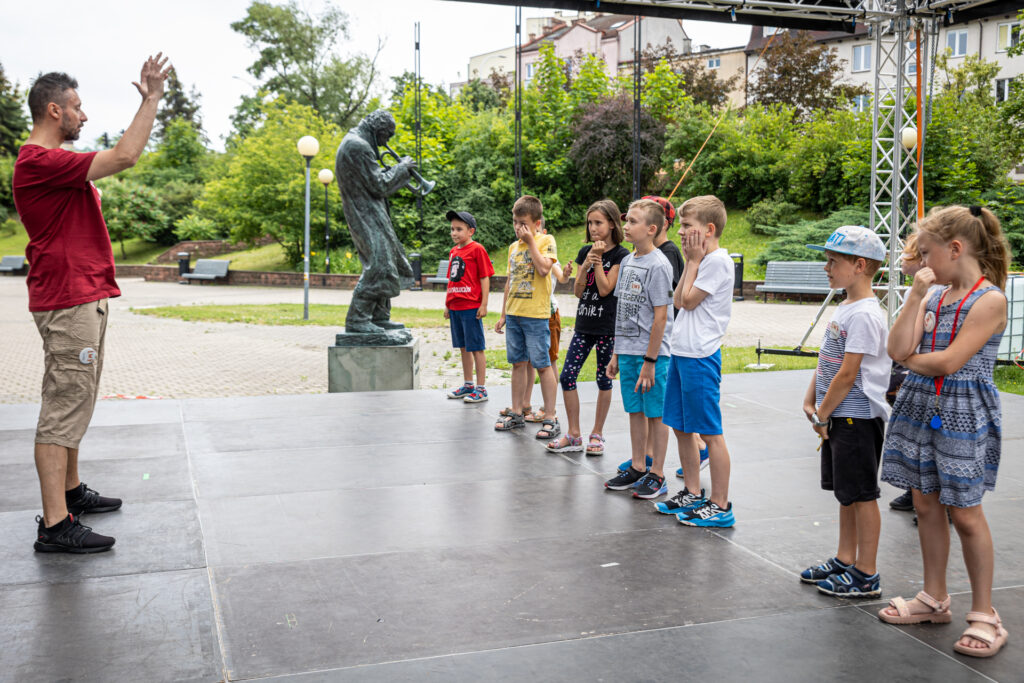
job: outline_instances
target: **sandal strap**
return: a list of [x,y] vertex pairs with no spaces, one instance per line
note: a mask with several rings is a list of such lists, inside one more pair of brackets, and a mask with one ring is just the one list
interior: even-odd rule
[[929,607],[935,612],[944,612],[949,609],[951,602],[951,597],[949,596],[941,602],[935,599],[934,597],[922,590],[914,597],[919,601]]
[[589,441],[597,441],[603,444],[605,440],[601,434],[597,433],[591,433],[589,437]]
[[546,430],[550,426],[552,429],[558,425],[558,422],[557,418],[546,417],[541,423],[542,425],[542,431]]
[[977,627],[970,627],[963,632],[962,636],[968,636],[985,643],[990,646],[993,645],[998,635],[998,630],[996,634],[991,634]]
[[[997,627],[1001,626],[1001,620],[998,615],[998,613],[991,615],[980,612],[972,611],[967,613],[966,618],[967,623],[986,623]],[[968,629],[969,631],[973,629]]]
[[907,602],[903,597],[897,596],[889,600],[889,606],[895,609],[899,617],[905,617],[911,615]]

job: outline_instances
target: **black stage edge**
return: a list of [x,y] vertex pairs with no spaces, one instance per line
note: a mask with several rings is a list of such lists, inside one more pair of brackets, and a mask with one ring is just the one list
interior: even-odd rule
[[[955,534],[949,575],[956,619],[952,625],[894,628],[873,616],[880,605],[834,600],[798,583],[797,571],[835,552],[837,513],[835,499],[819,489],[817,442],[799,408],[810,371],[725,375],[721,400],[733,465],[731,495],[738,522],[733,530],[686,529],[645,502],[602,488],[603,479],[628,455],[627,422],[616,397],[606,431],[609,452],[598,457],[547,454],[534,436],[537,425],[511,434],[493,432],[494,415],[508,402],[508,387],[492,387],[490,402],[476,405],[447,400],[441,390],[198,400],[102,402],[82,449],[82,474],[91,487],[126,499],[121,512],[86,517],[84,522],[118,538],[113,552],[85,557],[39,555],[31,551],[39,502],[31,450],[37,406],[0,406],[0,477],[6,484],[0,510],[0,681],[207,681],[264,679],[297,681],[630,681],[668,679],[738,681],[1016,681],[1024,667],[1024,463],[1024,397],[1003,394],[1004,455],[998,489],[984,498],[996,545],[996,603],[1012,636],[1003,653],[991,660],[973,660],[952,653],[968,604],[968,583]],[[883,485],[883,529],[879,561],[885,598],[916,593],[922,587],[917,535],[909,514],[890,511],[885,504],[899,492]],[[580,385],[585,417],[593,416],[596,388]],[[674,439],[668,461],[676,467]],[[670,475],[673,494],[682,483]]]

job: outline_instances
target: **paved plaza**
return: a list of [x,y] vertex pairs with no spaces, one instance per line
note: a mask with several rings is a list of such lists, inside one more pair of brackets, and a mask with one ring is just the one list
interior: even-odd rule
[[[895,628],[873,616],[879,605],[836,600],[798,582],[797,570],[834,552],[837,518],[833,496],[818,490],[817,442],[798,408],[810,371],[724,376],[722,406],[733,463],[732,499],[738,520],[734,530],[687,529],[644,502],[602,488],[602,480],[628,452],[627,421],[617,398],[611,408],[606,456],[548,455],[529,429],[506,435],[493,432],[494,411],[508,400],[507,387],[496,387],[490,404],[470,405],[445,400],[439,391],[102,402],[82,447],[82,475],[91,486],[126,499],[120,512],[85,517],[85,522],[118,538],[112,552],[83,557],[35,554],[31,548],[39,502],[31,451],[37,405],[0,405],[0,476],[6,484],[0,510],[0,681],[204,681],[265,679],[308,683],[332,681],[778,681],[1020,681],[1024,663],[1024,556],[1022,552],[1024,397],[1004,396],[1004,456],[997,490],[984,499],[996,542],[995,602],[1011,635],[1008,646],[993,660],[968,659],[951,651],[968,605],[966,576],[955,535],[949,574],[956,620],[950,625]],[[910,514],[884,510],[879,562],[884,596],[913,595],[921,586],[919,550]],[[595,390],[581,385],[584,416],[593,415]],[[883,503],[897,493],[884,485]]]
[[[106,356],[100,396],[138,396],[176,398],[283,395],[326,392],[327,382],[327,349],[340,329],[320,326],[271,326],[225,323],[200,323],[133,314],[131,308],[196,304],[239,304],[302,303],[302,289],[188,285],[121,279],[122,297],[111,300]],[[5,363],[0,379],[0,403],[23,403],[39,401],[43,358],[41,341],[28,309],[24,277],[0,277],[0,335]],[[748,301],[736,303],[725,346],[755,346],[759,337],[767,345],[792,347],[798,343],[814,317],[817,305],[771,304]],[[420,340],[421,388],[449,387],[462,383],[462,372],[457,353],[446,361],[445,354],[452,351],[447,328],[414,330]],[[392,302],[397,307],[443,309],[445,292],[404,292]],[[310,294],[311,303],[348,304],[351,290],[313,290]],[[575,298],[566,294],[559,297],[561,310],[575,313]],[[507,384],[506,373],[491,370],[488,385]],[[491,294],[488,310],[501,312],[501,292]],[[504,347],[503,336],[488,332],[489,347]],[[817,346],[822,328],[818,327],[810,341]],[[568,344],[572,331],[563,331],[563,346]]]

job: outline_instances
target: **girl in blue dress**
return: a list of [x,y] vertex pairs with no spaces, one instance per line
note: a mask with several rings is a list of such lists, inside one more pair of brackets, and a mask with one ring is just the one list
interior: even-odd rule
[[1001,413],[999,395],[992,378],[995,358],[1006,321],[1007,301],[1003,291],[1009,263],[1009,250],[997,217],[985,208],[952,206],[933,213],[917,225],[917,242],[924,266],[914,277],[912,288],[889,335],[888,354],[910,371],[894,404],[883,452],[882,480],[911,491],[917,513],[924,571],[924,588],[914,599],[895,598],[878,614],[882,620],[892,624],[948,623],[952,620],[946,577],[950,540],[946,514],[947,508],[960,539],[972,591],[972,607],[966,618],[969,627],[953,647],[960,654],[984,658],[996,654],[1009,636],[991,602],[994,560],[993,541],[981,504],[983,493],[994,489],[1001,449]]

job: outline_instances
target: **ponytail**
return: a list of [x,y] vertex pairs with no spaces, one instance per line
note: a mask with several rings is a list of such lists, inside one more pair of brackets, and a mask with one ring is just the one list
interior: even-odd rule
[[993,212],[986,208],[981,208],[978,218],[981,222],[984,248],[976,255],[982,270],[986,277],[1001,289],[1005,289],[1010,258],[1010,249],[998,219]]
[[1001,289],[1005,289],[1010,259],[1010,249],[997,217],[989,209],[977,206],[952,206],[932,211],[917,227],[918,234],[926,234],[943,243],[958,239],[969,245],[972,254],[976,259],[985,277]]

